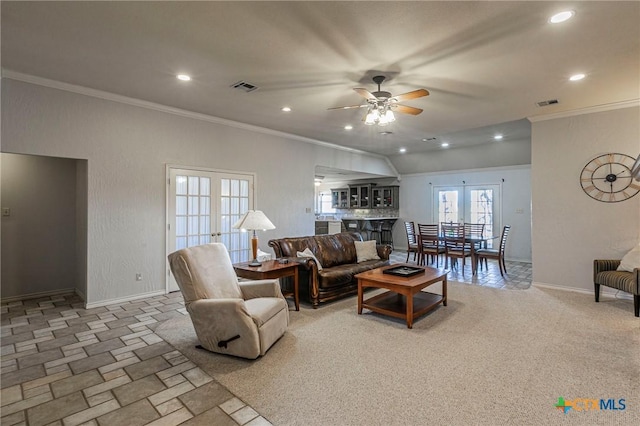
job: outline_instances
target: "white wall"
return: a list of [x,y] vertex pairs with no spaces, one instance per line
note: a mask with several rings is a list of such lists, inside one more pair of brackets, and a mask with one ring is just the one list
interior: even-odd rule
[[[462,185],[464,180],[466,185],[494,184],[501,185],[502,211],[501,226],[512,225],[505,253],[507,260],[531,262],[531,191],[530,166],[513,166],[509,167],[479,170],[416,174],[403,176],[400,185],[400,219],[394,227],[393,237],[398,247],[406,248],[406,234],[403,221],[412,221],[416,223],[437,223],[437,218],[433,216],[433,202],[432,187],[447,185]],[[515,213],[521,209],[522,213]]]
[[[87,159],[87,303],[97,303],[165,290],[166,257],[165,164],[171,164],[256,173],[256,206],[265,212],[278,229],[260,234],[260,248],[268,252],[267,239],[288,236],[314,234],[314,177],[316,165],[393,176],[394,171],[383,157],[360,154],[302,142],[272,132],[266,133],[97,98],[4,78],[2,86],[2,152]],[[135,282],[135,273],[143,273],[144,281]]]
[[73,290],[76,286],[76,160],[4,153],[0,155],[3,188],[1,201],[2,207],[10,209],[10,216],[2,218],[2,298],[8,298],[19,296],[44,294],[64,290]]
[[461,148],[449,149],[442,149],[426,152],[394,155],[389,157],[396,169],[402,170],[404,174],[408,174],[426,172],[447,172],[451,170],[460,170],[479,169],[531,164],[531,140],[527,139],[512,139]]
[[620,259],[640,238],[640,195],[620,203],[605,203],[594,200],[583,192],[579,180],[582,169],[591,159],[601,154],[612,152],[624,153],[635,158],[640,154],[640,107],[633,107],[536,122],[532,126],[532,148],[533,260],[533,281],[537,283],[593,291],[593,259]]

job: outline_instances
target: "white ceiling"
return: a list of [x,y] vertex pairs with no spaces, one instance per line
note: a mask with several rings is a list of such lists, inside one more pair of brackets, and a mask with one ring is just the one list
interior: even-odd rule
[[[528,117],[634,100],[640,97],[640,2],[583,2],[579,1],[501,2],[18,2],[2,1],[2,66],[6,75],[25,74],[105,91],[384,155],[396,155],[400,147],[406,147],[409,153],[439,149],[439,142],[447,140],[452,148],[492,142],[493,133],[504,133],[504,141],[531,137]],[[363,125],[363,109],[326,111],[330,107],[364,103],[352,89],[358,87],[377,90],[370,77],[379,74],[389,77],[381,89],[398,94],[426,87],[431,96],[404,102],[425,111],[419,116],[396,114],[398,121],[384,128]],[[546,23],[550,15],[566,8],[577,11],[573,19],[557,26]],[[230,87],[240,79],[260,87],[249,94]],[[588,75],[582,82],[568,82],[568,77],[580,71]],[[536,102],[556,98],[559,104],[540,108]],[[193,80],[185,84],[174,77],[179,73],[191,74]],[[282,106],[291,106],[292,112],[282,113]],[[345,124],[353,124],[354,130],[344,131]],[[381,130],[392,131],[391,135],[379,135]]]

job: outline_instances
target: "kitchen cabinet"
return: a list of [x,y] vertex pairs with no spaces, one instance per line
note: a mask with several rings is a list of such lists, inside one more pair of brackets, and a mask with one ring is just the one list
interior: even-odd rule
[[361,209],[384,208],[399,209],[399,186],[385,186],[379,187],[374,184],[359,184],[357,185],[351,185],[347,188],[332,189],[332,207],[343,209]]
[[386,187],[378,187],[372,188],[372,208],[386,208],[399,209],[399,186],[388,186]]
[[332,208],[349,208],[350,204],[349,203],[349,188],[343,188],[341,189],[332,189]]
[[355,185],[349,187],[349,208],[370,208],[371,204],[370,198],[372,185],[370,183],[365,185]]

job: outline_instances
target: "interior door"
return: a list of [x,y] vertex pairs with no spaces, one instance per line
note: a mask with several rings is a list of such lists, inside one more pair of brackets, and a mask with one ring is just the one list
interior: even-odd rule
[[[168,167],[167,216],[167,254],[183,248],[214,242],[223,242],[229,251],[233,263],[249,259],[250,246],[248,233],[232,228],[233,224],[249,209],[253,209],[253,198],[254,176],[250,174],[231,173],[203,170]],[[180,290],[167,265],[167,292]]]
[[[500,185],[496,184],[482,185],[444,186],[434,186],[434,211],[433,216],[437,219],[437,223],[445,222],[474,223],[485,223],[484,237],[491,238],[500,234]],[[488,244],[490,247],[493,240],[489,240]]]

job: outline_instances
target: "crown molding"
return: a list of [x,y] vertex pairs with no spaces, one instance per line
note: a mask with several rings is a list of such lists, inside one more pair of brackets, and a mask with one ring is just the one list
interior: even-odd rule
[[532,116],[527,118],[531,123],[561,118],[564,118],[593,113],[608,111],[625,108],[640,106],[640,99],[634,99],[630,100],[594,106],[555,113]]
[[523,165],[518,165],[498,166],[482,168],[465,169],[455,170],[424,172],[408,173],[401,176],[405,177],[439,176],[446,175],[457,175],[466,173],[491,172],[495,172],[515,170],[531,170],[531,164],[521,164]]
[[208,122],[258,133],[294,140],[325,147],[368,156],[385,160],[390,165],[390,160],[385,156],[310,138],[235,121],[182,109],[113,93],[49,79],[4,69],[0,72],[3,79],[4,78],[33,84],[92,97],[163,112],[179,116]]

